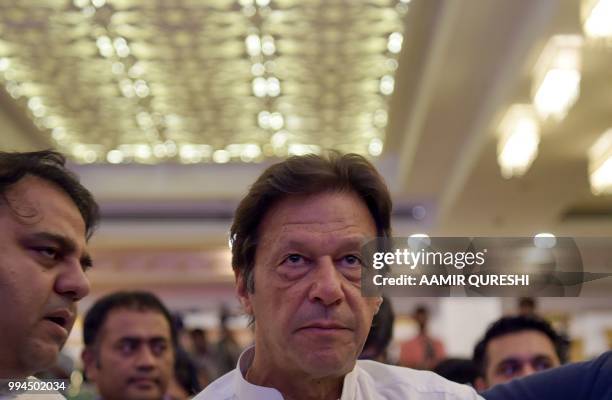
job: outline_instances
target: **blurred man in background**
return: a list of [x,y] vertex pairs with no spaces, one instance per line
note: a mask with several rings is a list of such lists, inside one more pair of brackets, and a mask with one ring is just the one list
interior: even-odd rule
[[162,400],[174,373],[175,350],[177,341],[176,332],[170,313],[157,297],[148,292],[118,292],[102,298],[95,303],[85,316],[83,331],[85,348],[82,355],[86,377],[95,383],[102,400]]
[[189,399],[198,393],[202,387],[199,381],[197,368],[191,359],[188,353],[179,346],[178,346],[176,350],[175,358],[174,373],[170,380],[166,393],[166,396],[164,400],[185,400]]
[[387,188],[378,172],[364,157],[355,154],[343,155],[332,152],[324,156],[315,155],[295,156],[269,167],[256,181],[238,207],[231,230],[232,248],[232,264],[235,273],[237,295],[244,309],[254,322],[255,345],[242,352],[235,369],[209,385],[196,399],[201,400],[239,399],[243,400],[268,399],[335,400],[339,398],[357,400],[432,399],[477,399],[477,394],[467,386],[455,384],[429,373],[402,368],[367,360],[356,361],[362,350],[374,316],[381,305],[382,297],[363,297],[361,291],[362,245],[376,237],[390,237],[391,199]]
[[537,315],[537,303],[535,298],[529,297],[520,297],[517,303],[518,315],[530,317]]
[[85,271],[93,264],[86,250],[87,242],[98,220],[98,207],[91,195],[65,167],[65,158],[60,154],[51,150],[27,153],[0,153],[0,302],[2,309],[0,316],[0,378],[25,378],[53,365],[73,326],[76,315],[76,302],[88,294],[90,286]]
[[527,376],[536,372],[559,366],[566,361],[568,344],[567,340],[557,333],[547,321],[535,316],[511,316],[501,318],[490,326],[481,341],[476,345],[473,358],[479,373],[479,377],[476,382],[479,391],[492,387],[500,383],[507,382],[515,378]]
[[431,370],[442,360],[446,357],[446,354],[443,343],[428,332],[429,310],[423,305],[418,305],[415,309],[413,316],[418,326],[418,335],[402,344],[400,353],[399,364],[406,367],[427,370]]
[[228,325],[231,314],[226,306],[221,306],[219,315],[220,329],[220,337],[215,347],[215,361],[218,374],[214,377],[215,379],[235,368],[236,363],[242,350],[237,341],[233,332]]
[[192,343],[192,352],[190,355],[193,362],[197,370],[198,380],[203,387],[207,386],[208,384],[219,376],[218,369],[215,357],[213,346],[208,343],[207,332],[200,328],[196,328],[189,331],[189,335]]
[[388,363],[387,350],[393,336],[393,328],[395,317],[392,305],[389,298],[383,297],[383,301],[378,312],[373,318],[372,325],[369,332],[361,354],[359,358],[377,361],[379,362]]
[[579,363],[572,363],[556,368],[551,369],[503,384],[498,385],[482,394],[488,400],[608,400],[612,399],[612,351],[608,351],[593,360]]

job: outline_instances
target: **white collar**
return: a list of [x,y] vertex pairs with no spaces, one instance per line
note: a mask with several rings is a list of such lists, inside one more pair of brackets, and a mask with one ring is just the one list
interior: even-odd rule
[[[240,356],[237,364],[237,369],[239,373],[235,375],[235,380],[234,385],[236,390],[237,398],[241,400],[258,400],[263,399],[268,400],[284,400],[282,395],[277,389],[256,385],[249,382],[245,379],[246,373],[253,361],[256,349],[252,346],[245,350]],[[358,370],[357,364],[354,369],[344,377],[342,395],[340,400],[346,400],[353,399],[355,395]]]

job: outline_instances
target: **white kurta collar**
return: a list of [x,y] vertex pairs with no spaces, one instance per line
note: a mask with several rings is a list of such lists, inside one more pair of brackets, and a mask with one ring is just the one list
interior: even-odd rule
[[[283,397],[279,391],[273,388],[265,387],[252,384],[245,379],[246,374],[253,361],[255,353],[255,349],[252,345],[242,353],[238,361],[238,369],[240,373],[235,375],[235,392],[239,400],[258,400],[262,399],[271,400],[283,400]],[[356,384],[356,378],[358,373],[357,366],[350,373],[346,375],[344,379],[341,400],[351,400],[355,398]]]

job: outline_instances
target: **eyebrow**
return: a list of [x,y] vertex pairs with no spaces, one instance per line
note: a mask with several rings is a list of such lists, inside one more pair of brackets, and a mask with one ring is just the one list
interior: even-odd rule
[[550,360],[554,359],[550,356],[545,354],[534,354],[534,355],[530,357],[524,358],[517,356],[510,356],[501,360],[497,365],[499,366],[509,362],[517,362],[522,363],[527,362],[531,362],[539,360]]
[[513,356],[509,356],[509,357],[503,359],[502,362],[507,360],[520,361],[530,361],[543,358],[548,359],[552,359],[552,357],[546,354],[542,354],[538,353],[539,354],[534,354],[528,357]]
[[[346,249],[350,249],[359,247],[361,250],[362,244],[366,242],[366,237],[359,235],[352,235],[338,240],[337,248],[342,251],[346,251]],[[296,249],[300,250],[304,248],[304,247],[308,247],[307,238],[302,236],[290,239],[286,241],[282,239],[279,240],[277,250],[281,252],[290,249]]]
[[170,339],[166,337],[162,336],[141,337],[139,336],[123,336],[118,339],[117,342],[129,341],[136,342],[146,342],[165,341],[170,341]]
[[[56,243],[63,251],[68,252],[76,252],[77,247],[74,241],[66,236],[49,232],[38,232],[28,235],[30,239],[49,241]],[[85,251],[80,259],[80,263],[83,268],[91,268],[93,265],[93,259],[89,253]]]

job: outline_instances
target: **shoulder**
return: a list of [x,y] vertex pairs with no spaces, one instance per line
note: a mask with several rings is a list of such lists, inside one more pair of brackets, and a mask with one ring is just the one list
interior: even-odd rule
[[59,393],[36,394],[36,395],[29,394],[21,394],[14,396],[4,396],[0,393],[0,400],[31,400],[33,397],[37,400],[66,400],[66,397]]
[[603,371],[608,373],[612,371],[612,351],[609,351],[604,353],[592,361],[594,368],[599,371]]
[[595,366],[594,367],[595,371],[592,386],[592,390],[591,394],[592,398],[611,399],[612,397],[612,385],[611,381],[612,373],[612,351],[608,351],[594,361]]
[[359,370],[359,380],[367,381],[366,383],[380,393],[386,393],[390,395],[406,395],[410,394],[416,398],[432,398],[449,400],[470,399],[480,399],[474,390],[470,386],[457,384],[446,379],[430,371],[422,371],[365,360],[361,360],[357,363]]
[[235,398],[235,376],[238,372],[236,370],[232,370],[214,381],[195,397],[192,400],[227,400]]

